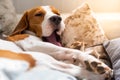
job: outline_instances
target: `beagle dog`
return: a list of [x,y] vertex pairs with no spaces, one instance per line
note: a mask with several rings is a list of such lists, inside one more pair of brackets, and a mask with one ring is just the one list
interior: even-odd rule
[[[105,76],[107,75],[111,76],[112,71],[109,67],[99,60],[88,54],[92,52],[91,51],[87,52],[82,52],[78,50],[66,48],[62,47],[60,40],[60,37],[65,28],[62,19],[58,10],[51,6],[41,6],[29,10],[25,12],[23,16],[18,24],[16,28],[13,32],[7,39],[10,40],[7,42],[11,41],[16,44],[17,48],[18,46],[22,49],[21,50],[17,52],[13,50],[10,51],[6,50],[0,50],[0,59],[4,62],[0,62],[0,64],[4,64],[2,63],[6,62],[4,65],[5,70],[9,70],[7,66],[11,63],[12,63],[14,67],[14,69],[16,64],[13,63],[17,63],[17,65],[19,65],[18,69],[13,70],[13,73],[18,70],[19,73],[21,73],[21,71],[24,71],[36,66],[39,66],[44,65],[50,68],[51,68],[68,73],[74,76],[81,77],[83,78],[84,77],[88,79],[94,80],[96,78],[92,76],[96,76],[97,76],[97,80],[98,80],[98,77],[100,77],[99,80],[104,80]],[[93,69],[93,72],[87,71],[87,68],[88,64],[90,68]],[[92,74],[94,75],[91,76],[91,73]],[[11,68],[13,68],[12,65]],[[87,61],[87,66],[86,64]]]

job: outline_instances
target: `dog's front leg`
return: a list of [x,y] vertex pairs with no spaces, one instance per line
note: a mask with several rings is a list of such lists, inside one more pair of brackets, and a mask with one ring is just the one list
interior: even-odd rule
[[[60,47],[50,43],[46,42],[44,42],[39,38],[35,36],[29,35],[26,36],[26,34],[22,34],[24,35],[20,35],[12,36],[8,37],[8,40],[15,42],[14,43],[25,51],[32,51],[45,53],[52,56],[57,59],[60,60],[66,60],[71,61],[74,60],[70,57],[74,56],[68,52],[70,51],[65,48]],[[68,53],[70,54],[67,54]]]
[[[91,51],[87,52],[87,53],[79,51],[79,50],[72,49],[60,47],[50,43],[40,41],[40,39],[34,36],[29,36],[29,37],[23,40],[15,41],[16,44],[26,51],[29,51],[42,52],[52,56],[58,60],[65,60],[69,61],[69,62],[74,64],[77,60],[81,65],[82,63],[82,66],[89,70],[91,70],[96,73],[100,74],[107,73],[111,72],[111,69],[106,65],[102,62],[91,55],[88,54],[92,52]],[[88,69],[88,65],[89,67],[91,69]]]
[[71,57],[73,57],[73,53],[70,53],[72,52],[67,49],[68,48],[63,48],[50,43],[44,42],[37,40],[31,40],[27,41],[25,40],[21,40],[19,41],[15,41],[15,43],[25,51],[31,51],[40,52],[50,55],[58,60],[63,60],[61,61],[65,60],[70,62],[73,63],[74,59]]

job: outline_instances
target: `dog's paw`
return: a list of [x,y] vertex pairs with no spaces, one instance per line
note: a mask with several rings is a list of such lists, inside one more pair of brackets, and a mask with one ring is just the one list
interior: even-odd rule
[[91,67],[93,70],[94,71],[99,74],[103,74],[109,72],[111,69],[106,65],[102,62],[92,61],[94,62],[89,63]]
[[97,58],[90,56],[92,57],[87,57],[89,58],[84,61],[87,71],[88,70],[97,74],[105,74],[106,76],[107,78],[107,76],[111,77],[113,73],[112,69],[98,59],[95,59]]

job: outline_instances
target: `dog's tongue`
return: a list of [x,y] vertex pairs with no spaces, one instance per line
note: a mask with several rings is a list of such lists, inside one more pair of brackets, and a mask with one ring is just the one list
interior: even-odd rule
[[58,46],[61,46],[61,43],[57,41],[56,36],[57,35],[53,32],[50,36],[46,38],[48,42],[52,43]]

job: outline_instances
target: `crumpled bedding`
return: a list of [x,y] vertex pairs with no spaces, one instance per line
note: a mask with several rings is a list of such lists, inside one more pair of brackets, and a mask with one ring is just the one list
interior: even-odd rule
[[105,50],[106,50],[108,55],[109,55],[110,58],[112,63],[113,69],[115,80],[120,80],[120,38],[115,38],[117,39],[114,39],[104,42],[103,47],[104,45]]
[[64,73],[61,72],[56,70],[50,69],[44,66],[45,67],[41,66],[42,67],[38,66],[32,69],[22,73],[23,74],[18,75],[20,74],[17,75],[17,74],[10,77],[10,75],[3,70],[0,70],[0,80],[78,80],[76,78],[68,74]]
[[41,67],[37,67],[33,69],[28,72],[23,73],[23,74],[18,77],[16,77],[18,78],[14,80],[76,80],[73,76],[63,73],[59,71],[54,70],[46,68],[45,67],[41,69]]
[[[0,65],[0,80],[76,80],[76,78],[66,73],[55,70],[52,69],[45,66],[37,66],[33,68],[26,71],[27,70],[22,67],[26,66],[23,62],[23,65],[19,66],[18,67],[19,63],[19,62],[16,61],[16,64],[8,64],[6,63],[8,68],[3,68],[3,64],[1,62]],[[10,50],[16,52],[20,52],[23,50],[19,47],[15,45],[17,44],[15,44],[11,42],[10,42],[0,39],[0,48],[4,50]],[[13,74],[10,73],[12,72]],[[4,48],[3,46],[4,44]],[[2,60],[1,58],[0,60]]]

